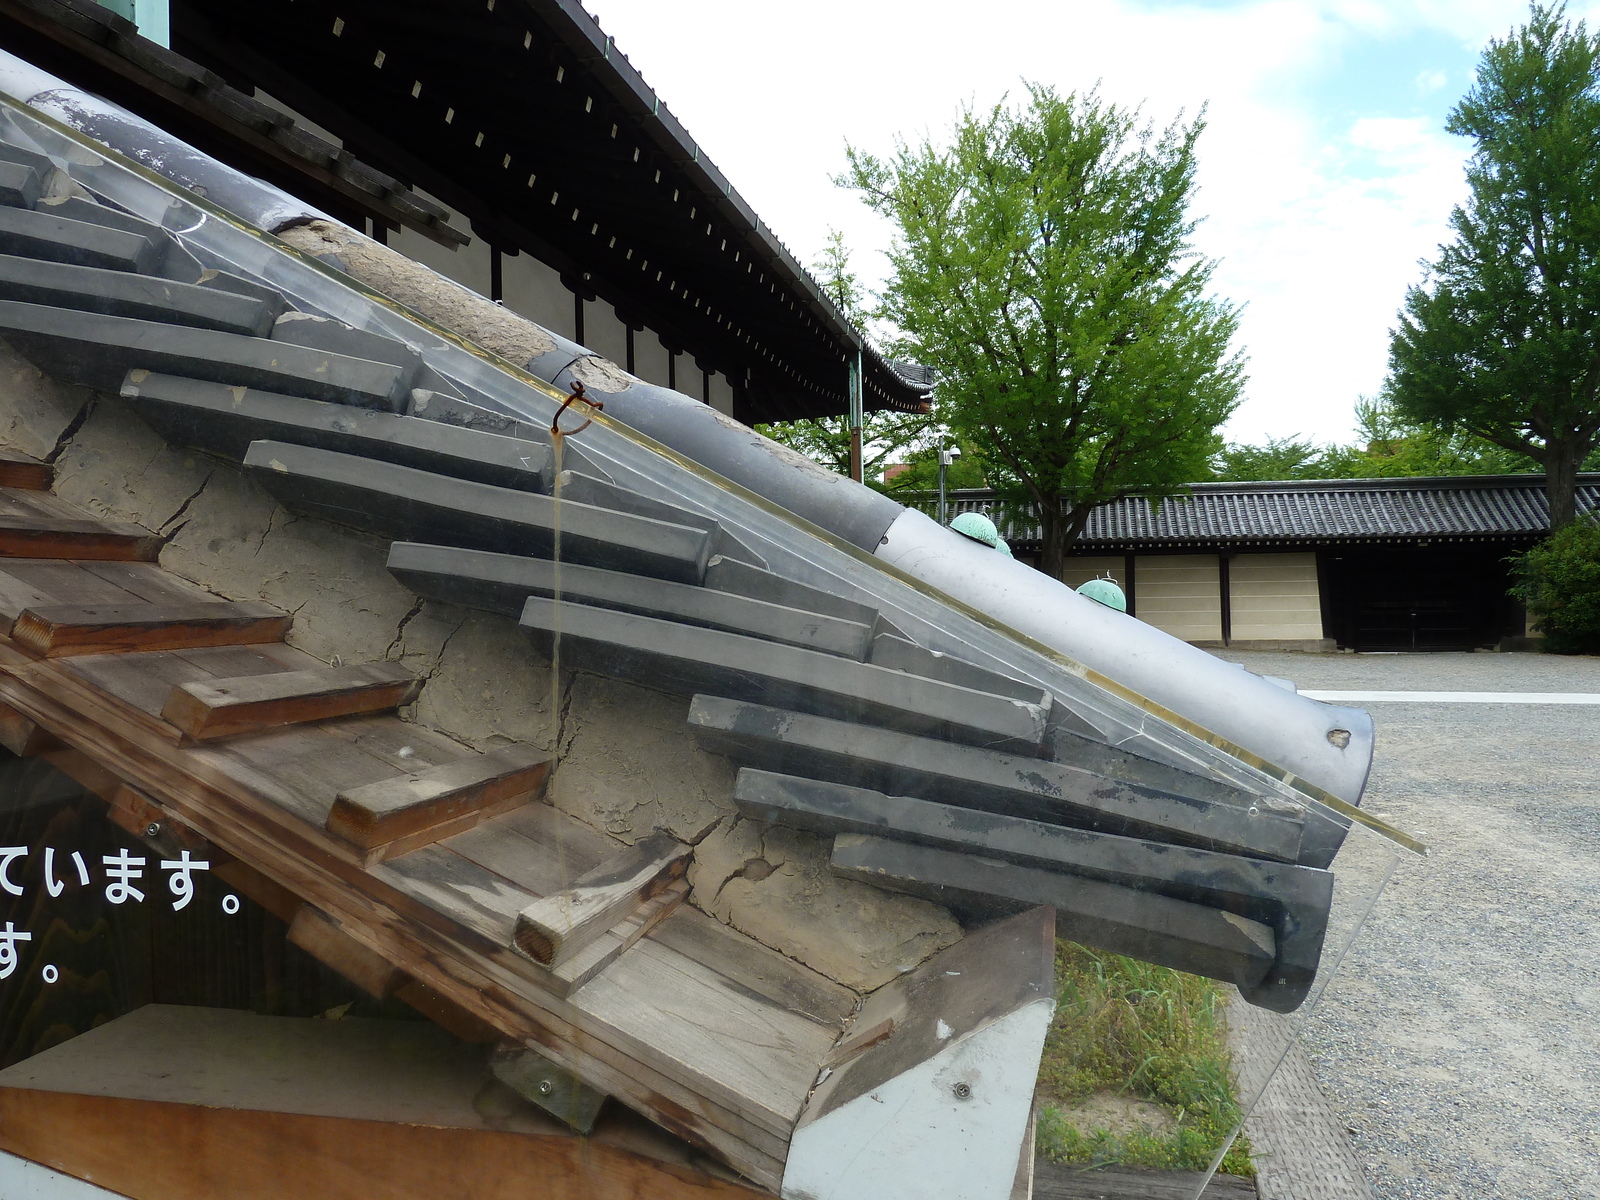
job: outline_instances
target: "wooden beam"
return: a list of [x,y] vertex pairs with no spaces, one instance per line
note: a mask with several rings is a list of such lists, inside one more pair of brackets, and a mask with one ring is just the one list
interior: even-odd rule
[[621,955],[679,910],[691,890],[687,881],[679,879],[670,883],[658,893],[645,901],[605,933],[550,967],[550,988],[559,995],[569,995],[598,975]]
[[111,822],[137,838],[159,849],[165,857],[175,858],[186,849],[197,860],[208,862],[212,870],[230,857],[147,795],[125,784],[118,788],[111,800],[108,815]]
[[0,449],[0,486],[27,490],[48,491],[52,487],[54,475],[53,466],[11,449]]
[[412,702],[421,686],[414,674],[398,664],[386,662],[190,682],[173,687],[162,710],[162,717],[195,740],[206,740],[285,725],[381,711]]
[[396,989],[394,995],[462,1041],[478,1045],[498,1044],[503,1038],[501,1032],[485,1021],[419,980],[409,979]]
[[95,520],[87,515],[71,516],[14,512],[0,514],[0,557],[150,561],[157,560],[164,539],[137,525]]
[[406,850],[464,831],[485,816],[508,809],[542,792],[551,765],[547,754],[529,745],[516,744],[479,756],[464,759],[339,793],[327,819],[327,831],[368,851],[398,845],[418,837],[425,838]]
[[292,617],[265,603],[221,601],[214,603],[95,606],[58,605],[26,609],[13,627],[11,639],[26,650],[46,658],[113,652],[163,650],[262,643],[282,640],[292,622]]
[[35,756],[49,750],[62,749],[62,744],[50,733],[9,705],[0,704],[0,746],[21,757]]
[[299,896],[246,862],[237,859],[213,867],[213,873],[220,879],[285,923],[291,925],[303,902]]
[[393,994],[407,979],[404,972],[379,954],[343,931],[334,920],[310,905],[302,905],[295,914],[289,929],[288,940],[381,1001]]
[[565,960],[608,931],[627,914],[685,872],[693,849],[662,832],[646,837],[628,851],[580,876],[567,891],[542,898],[523,910],[517,918],[514,941],[517,948],[536,961],[550,966]]

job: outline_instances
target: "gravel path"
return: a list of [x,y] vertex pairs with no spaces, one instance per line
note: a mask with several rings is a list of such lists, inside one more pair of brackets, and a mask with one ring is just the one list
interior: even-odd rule
[[[1304,1042],[1336,1111],[1342,1113],[1379,1200],[1578,1200],[1600,1196],[1600,706],[1383,703],[1370,705],[1378,727],[1378,751],[1365,806],[1432,844],[1431,859],[1407,858],[1307,1027]],[[1227,653],[1253,671],[1290,678],[1305,689],[1600,692],[1600,659],[1532,655],[1462,654],[1379,656]]]

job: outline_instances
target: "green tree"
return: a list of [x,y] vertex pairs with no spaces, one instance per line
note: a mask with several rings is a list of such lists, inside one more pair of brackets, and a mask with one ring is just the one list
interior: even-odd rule
[[1449,115],[1447,130],[1475,140],[1467,174],[1471,198],[1451,214],[1455,240],[1442,248],[1425,281],[1409,290],[1398,328],[1392,333],[1389,392],[1402,415],[1443,429],[1467,432],[1534,461],[1544,469],[1552,526],[1557,529],[1575,519],[1575,475],[1600,438],[1600,38],[1591,37],[1583,23],[1567,24],[1563,8],[1535,4],[1528,24],[1484,50],[1474,86]]
[[1230,351],[1238,311],[1205,295],[1213,265],[1192,252],[1189,209],[1201,119],[1155,131],[1134,112],[1102,101],[1096,93],[1060,95],[1048,87],[1029,84],[1026,104],[961,114],[948,145],[899,141],[885,160],[852,147],[841,182],[897,227],[880,316],[902,333],[896,350],[938,369],[937,413],[961,440],[981,448],[991,483],[1006,499],[1032,507],[1043,531],[1043,570],[1060,577],[1065,549],[1078,536],[1095,506],[1135,489],[1161,497],[1204,475],[1221,442],[1214,431],[1236,406],[1243,380],[1242,359]]
[[[933,415],[882,411],[863,413],[862,442],[863,478],[869,485],[892,491],[904,488],[906,483],[886,485],[880,482],[886,463],[908,460],[916,448],[937,437]],[[756,431],[784,444],[833,471],[848,476],[850,472],[851,433],[847,414],[759,425]],[[812,268],[830,299],[851,322],[864,331],[870,319],[865,294],[850,263],[850,253],[839,230],[830,230],[828,240]]]
[[1545,636],[1548,648],[1559,653],[1600,654],[1600,521],[1592,514],[1573,520],[1537,546],[1515,559],[1518,581],[1511,591],[1526,602],[1537,627]]

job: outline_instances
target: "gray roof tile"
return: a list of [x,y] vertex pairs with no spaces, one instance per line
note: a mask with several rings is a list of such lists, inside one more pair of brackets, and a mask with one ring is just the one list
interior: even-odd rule
[[[1132,543],[1165,544],[1356,540],[1426,537],[1510,537],[1534,535],[1548,528],[1548,512],[1542,475],[1292,481],[1248,483],[1191,484],[1190,494],[1155,503],[1142,496],[1125,497],[1095,509],[1076,548]],[[1006,520],[992,491],[962,490],[951,495],[950,514],[972,510],[998,515],[1003,537],[1014,544],[1038,541],[1038,524],[1026,518]],[[1580,475],[1577,500],[1579,512],[1600,512],[1600,474]],[[915,506],[931,512],[937,502],[919,499]]]

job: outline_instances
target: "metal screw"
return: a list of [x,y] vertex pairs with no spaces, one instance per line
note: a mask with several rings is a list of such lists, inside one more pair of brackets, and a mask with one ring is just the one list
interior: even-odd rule
[[965,1082],[958,1082],[953,1087],[953,1092],[956,1098],[960,1100],[967,1100],[971,1098],[972,1092],[970,1085]]
[[162,825],[158,822],[152,822],[147,825],[145,832],[146,836],[152,838],[156,837],[161,833]]
[[538,1092],[542,1095],[549,1096],[554,1090],[554,1084],[549,1080],[541,1080],[537,1086]]

